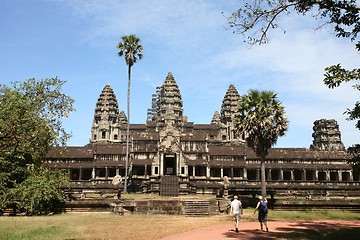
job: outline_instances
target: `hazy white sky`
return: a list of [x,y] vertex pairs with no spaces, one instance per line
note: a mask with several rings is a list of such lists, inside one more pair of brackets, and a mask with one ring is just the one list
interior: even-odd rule
[[251,47],[245,44],[242,36],[233,34],[231,30],[226,30],[227,24],[226,19],[222,14],[228,15],[239,7],[238,1],[174,0],[0,0],[0,83],[7,84],[13,81],[22,81],[33,77],[38,79],[56,77],[67,81],[64,91],[76,101],[75,106],[76,110],[64,123],[66,130],[74,134],[68,145],[86,145],[89,141],[95,105],[101,91],[108,82],[116,93],[120,109],[126,111],[127,77],[127,68],[124,59],[118,57],[116,46],[122,35],[135,34],[142,39],[144,58],[132,68],[131,111],[131,123],[145,123],[147,110],[151,105],[151,94],[155,92],[155,88],[163,83],[168,72],[172,72],[182,94],[184,113],[192,123],[210,123],[215,111],[220,111],[222,100],[230,84],[234,84],[240,95],[246,94],[249,89],[270,90],[278,93],[279,100],[283,102],[290,124],[286,136],[279,138],[277,147],[309,147],[312,142],[313,122],[318,119],[336,119],[340,126],[343,142],[346,147],[359,142],[360,132],[354,126],[356,122],[348,122],[343,112],[359,100],[359,91],[352,90],[351,83],[335,89],[328,89],[322,82],[325,66],[341,63],[346,68],[358,68],[360,63],[359,54],[350,40],[336,38],[330,28],[324,28],[315,32],[316,24],[312,18],[299,16],[284,17],[281,21],[286,31],[285,35],[280,29],[270,33],[270,44]]

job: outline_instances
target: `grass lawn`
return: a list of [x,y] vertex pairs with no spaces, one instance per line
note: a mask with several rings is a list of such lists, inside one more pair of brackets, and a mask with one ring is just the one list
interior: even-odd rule
[[[227,215],[221,215],[206,217],[190,217],[175,215],[142,215],[134,214],[122,216],[117,216],[110,213],[67,213],[59,215],[34,217],[0,217],[0,239],[16,240],[21,239],[59,239],[78,240],[82,239],[86,240],[91,239],[135,239],[139,240],[146,239],[158,239],[162,237],[197,228],[222,223],[227,223],[232,224],[232,219]],[[296,212],[274,211],[270,211],[269,216],[269,221],[275,221],[324,220],[328,219],[335,220],[360,220],[360,215],[356,213],[337,211]],[[297,232],[284,237],[287,239],[331,239],[329,238],[320,238],[318,232]],[[349,239],[345,236],[359,236],[360,229],[350,230],[344,230],[338,229],[333,233],[337,237],[332,239]],[[245,209],[244,215],[241,221],[256,221],[256,215],[253,214],[253,209]]]

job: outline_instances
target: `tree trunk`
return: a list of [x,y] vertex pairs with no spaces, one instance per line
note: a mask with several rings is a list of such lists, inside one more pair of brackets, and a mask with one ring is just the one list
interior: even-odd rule
[[128,175],[129,156],[129,140],[130,136],[129,132],[130,118],[130,92],[131,74],[131,66],[129,63],[128,70],[128,83],[127,102],[127,123],[126,142],[126,151],[125,168],[125,172],[124,189],[124,193],[127,193]]
[[260,164],[261,178],[261,195],[264,197],[266,197],[266,182],[265,165],[265,156],[263,153],[260,157],[261,165]]

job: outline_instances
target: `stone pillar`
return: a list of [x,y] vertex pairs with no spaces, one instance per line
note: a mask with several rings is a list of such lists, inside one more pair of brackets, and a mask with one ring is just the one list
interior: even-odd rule
[[256,169],[256,179],[257,181],[261,181],[260,173],[260,169]]
[[105,179],[108,179],[109,176],[108,167],[105,167]]
[[159,176],[163,176],[164,175],[164,171],[163,173],[164,169],[163,154],[160,154],[159,165]]
[[301,179],[302,181],[306,181],[307,180],[306,177],[306,171],[304,168],[301,173]]
[[79,176],[78,180],[82,180],[82,177],[83,171],[81,167],[79,170]]
[[342,181],[342,170],[338,170],[338,181]]
[[284,180],[283,175],[283,169],[280,169],[279,171],[280,177],[279,175],[279,180],[282,181]]
[[222,166],[221,168],[221,172],[220,177],[223,178],[224,176],[223,171],[224,173],[223,168]]
[[330,171],[329,170],[325,170],[326,174],[326,181],[330,181]]
[[292,170],[294,169],[290,170],[290,176],[291,174],[290,179],[292,181],[294,181],[294,170]]
[[230,174],[231,176],[229,177],[233,178],[234,176],[234,169],[232,167],[230,170]]
[[317,182],[318,180],[318,170],[314,170],[314,174],[315,174],[314,178]]
[[352,181],[353,181],[353,172],[351,169],[349,172],[349,180]]
[[267,180],[270,181],[272,180],[271,171],[271,169],[267,169]]
[[195,164],[193,167],[193,177],[195,177]]
[[243,177],[246,181],[247,179],[247,170],[245,167],[243,170]]
[[208,166],[206,166],[206,177],[209,178],[210,176],[210,167]]

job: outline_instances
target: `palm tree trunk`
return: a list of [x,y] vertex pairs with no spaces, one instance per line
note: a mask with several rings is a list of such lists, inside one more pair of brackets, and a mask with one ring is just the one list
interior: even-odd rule
[[126,141],[126,150],[125,169],[125,174],[124,189],[124,193],[127,193],[128,175],[129,156],[129,140],[130,136],[129,132],[130,118],[130,92],[131,74],[131,66],[129,63],[128,70],[128,83],[127,102],[127,122]]
[[261,195],[264,197],[266,197],[266,181],[265,176],[266,178],[265,169],[265,156],[263,153],[260,157],[261,165],[260,164],[261,178]]

